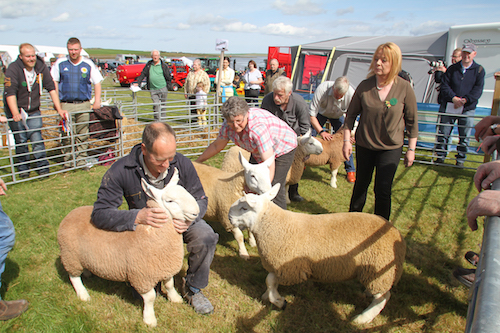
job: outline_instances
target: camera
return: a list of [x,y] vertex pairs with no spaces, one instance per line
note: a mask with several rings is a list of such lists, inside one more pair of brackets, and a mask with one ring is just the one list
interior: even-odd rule
[[439,61],[435,61],[429,62],[429,65],[432,67],[438,67],[442,66],[446,67],[446,66],[443,60],[437,60]]

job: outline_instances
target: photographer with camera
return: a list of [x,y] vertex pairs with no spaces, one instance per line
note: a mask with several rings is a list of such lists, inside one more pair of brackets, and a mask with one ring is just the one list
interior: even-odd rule
[[[434,79],[436,83],[441,83],[442,81],[442,77],[446,71],[447,69],[445,62],[441,60],[440,60],[436,62],[431,62],[430,64],[432,68],[429,74],[435,73],[434,74]],[[458,48],[453,51],[451,59],[451,64],[454,64],[458,62],[462,59],[461,53],[462,49]]]

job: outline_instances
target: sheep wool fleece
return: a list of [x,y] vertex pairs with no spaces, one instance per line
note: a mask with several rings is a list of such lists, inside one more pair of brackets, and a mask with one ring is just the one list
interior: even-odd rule
[[[141,145],[139,144],[132,148],[130,154],[116,161],[104,175],[98,193],[92,214],[92,221],[97,228],[113,231],[135,230],[134,222],[139,210],[146,207],[147,197],[141,186],[141,178],[148,180],[140,163]],[[186,279],[190,286],[201,289],[205,288],[208,284],[209,271],[219,237],[207,223],[202,219],[206,212],[208,203],[202,185],[191,161],[178,152],[171,163],[171,167],[165,179],[165,183],[169,182],[174,172],[174,166],[179,172],[179,185],[183,186],[196,200],[199,206],[200,212],[198,217],[183,235],[183,239],[187,246],[187,251],[190,252],[188,260],[189,266]],[[124,196],[129,206],[129,211],[118,209],[123,201]]]

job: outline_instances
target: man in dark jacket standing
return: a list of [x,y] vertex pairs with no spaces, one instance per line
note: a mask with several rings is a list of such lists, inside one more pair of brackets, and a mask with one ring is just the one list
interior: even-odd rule
[[[301,95],[292,92],[292,82],[287,76],[280,76],[272,83],[272,91],[263,98],[261,108],[267,110],[288,124],[295,132],[299,136],[306,134],[310,129],[311,126],[309,112],[309,107]],[[298,194],[298,183],[296,184],[290,184],[288,192],[290,201],[300,202],[305,199]]]
[[154,49],[151,53],[152,60],[148,61],[141,74],[134,83],[134,85],[140,84],[145,77],[146,79],[147,89],[150,90],[151,97],[155,106],[153,106],[155,120],[163,120],[165,116],[164,110],[162,113],[162,106],[167,102],[168,86],[172,79],[168,65],[163,62],[160,57],[160,52]]
[[[176,143],[175,134],[171,126],[165,123],[155,122],[147,125],[144,130],[141,144],[134,146],[130,154],[116,161],[104,175],[97,195],[92,214],[92,221],[97,228],[118,232],[129,231],[134,231],[137,224],[143,224],[155,227],[160,227],[165,223],[172,223],[176,231],[181,234],[189,252],[187,275],[185,279],[186,283],[185,298],[198,314],[208,314],[213,312],[213,306],[201,291],[208,283],[210,268],[218,240],[218,236],[208,224],[202,219],[207,209],[208,201],[196,171],[191,161],[181,154],[176,152]],[[145,180],[154,187],[161,189],[170,182],[175,169],[179,170],[179,185],[184,187],[196,200],[199,206],[200,214],[191,224],[187,221],[170,220],[163,208],[146,208],[147,197],[141,186],[141,179]],[[122,204],[124,197],[127,202],[129,210],[122,210],[118,209]]]
[[36,55],[35,48],[30,44],[24,43],[19,46],[19,56],[17,60],[10,64],[5,74],[4,87],[4,107],[6,115],[9,120],[9,125],[13,133],[16,146],[16,153],[18,161],[17,169],[21,179],[28,178],[30,173],[30,157],[28,146],[28,139],[32,145],[32,152],[37,166],[36,170],[39,175],[45,175],[49,173],[49,163],[46,158],[45,148],[41,132],[42,125],[42,118],[40,108],[40,97],[44,88],[48,91],[54,104],[55,110],[66,120],[67,112],[62,110],[52,77],[43,60]]
[[463,45],[462,52],[462,60],[450,66],[443,76],[440,91],[439,99],[441,104],[439,112],[444,114],[440,118],[438,130],[439,134],[437,138],[438,143],[435,150],[438,157],[434,163],[443,163],[447,154],[447,143],[455,122],[458,121],[459,142],[457,146],[456,165],[462,167],[466,158],[466,153],[468,148],[469,138],[473,125],[475,110],[479,99],[483,91],[485,73],[484,68],[473,60],[476,55],[477,47],[471,43]]

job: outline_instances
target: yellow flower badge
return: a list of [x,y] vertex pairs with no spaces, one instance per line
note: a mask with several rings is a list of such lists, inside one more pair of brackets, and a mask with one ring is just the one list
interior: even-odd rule
[[397,99],[395,98],[390,99],[389,101],[385,101],[385,103],[388,109],[389,108],[397,104]]

